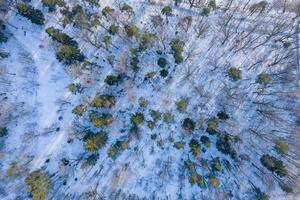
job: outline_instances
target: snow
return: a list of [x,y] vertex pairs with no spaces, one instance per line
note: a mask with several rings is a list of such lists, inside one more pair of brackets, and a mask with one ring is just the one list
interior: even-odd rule
[[[266,153],[277,155],[274,149],[274,142],[279,136],[291,140],[297,118],[295,113],[284,110],[275,110],[281,116],[275,121],[258,114],[254,102],[271,102],[278,107],[299,107],[299,99],[288,98],[278,95],[259,95],[259,91],[270,93],[290,93],[293,89],[299,87],[298,78],[284,85],[279,77],[282,70],[289,69],[292,77],[296,77],[294,66],[288,67],[295,62],[295,50],[285,50],[275,40],[293,32],[294,24],[290,19],[291,13],[280,14],[274,11],[257,15],[238,10],[230,22],[220,29],[220,24],[224,23],[231,15],[223,10],[212,11],[205,21],[209,27],[204,37],[197,38],[194,27],[200,17],[198,8],[190,9],[186,3],[178,7],[173,6],[173,16],[169,18],[169,23],[164,22],[162,27],[155,28],[151,25],[151,16],[159,14],[163,5],[131,0],[121,1],[101,1],[100,8],[91,8],[85,4],[86,9],[100,13],[102,8],[109,5],[117,10],[110,19],[102,18],[103,26],[107,27],[113,22],[137,24],[142,31],[157,32],[161,37],[151,47],[140,55],[140,70],[135,74],[126,62],[130,57],[129,47],[139,47],[135,39],[127,39],[123,30],[111,39],[114,46],[108,49],[94,47],[82,39],[92,34],[69,25],[63,31],[76,39],[81,50],[95,66],[84,70],[82,66],[65,66],[56,60],[55,55],[58,44],[51,40],[44,30],[51,26],[63,29],[59,22],[60,14],[46,13],[47,21],[45,26],[34,25],[22,17],[10,11],[7,29],[12,35],[7,43],[2,46],[5,51],[11,52],[11,56],[2,62],[9,74],[10,87],[0,85],[3,90],[7,90],[8,101],[14,104],[13,120],[9,124],[9,137],[4,141],[5,147],[1,149],[1,170],[6,171],[14,160],[25,166],[24,172],[18,177],[6,177],[5,172],[1,173],[5,181],[9,181],[7,185],[0,183],[0,188],[5,191],[0,197],[6,200],[19,198],[26,199],[24,179],[32,170],[43,169],[52,175],[51,179],[55,184],[50,199],[84,199],[84,193],[94,190],[107,199],[126,199],[131,195],[148,199],[217,199],[232,195],[229,199],[253,199],[253,185],[270,194],[271,199],[298,198],[294,195],[287,196],[273,180],[273,175],[260,165],[259,157]],[[114,119],[112,124],[102,129],[93,128],[88,119],[89,111],[83,117],[75,117],[71,110],[80,103],[88,104],[97,94],[111,94],[116,96],[117,102],[113,109],[100,110],[112,114]],[[237,136],[242,140],[234,145],[240,155],[249,155],[249,161],[239,159],[235,162],[230,157],[219,152],[216,147],[217,136],[208,135],[205,130],[208,119],[224,109],[230,114],[230,120],[220,123],[220,132],[226,132],[233,136]],[[81,126],[90,126],[93,131],[103,130],[109,134],[109,143],[99,151],[99,159],[95,165],[83,170],[80,166],[89,153],[85,152],[81,135]],[[137,137],[130,135],[131,124],[130,119],[132,114],[142,112],[147,120],[151,120],[150,110],[156,110],[162,113],[170,110],[175,117],[172,123],[165,123],[162,118],[152,131],[145,122],[138,127]],[[221,172],[217,172],[222,187],[214,188],[208,184],[208,178],[212,172],[203,168],[200,164],[201,159],[210,160],[217,157],[231,164],[231,170],[226,170],[224,163]],[[170,53],[169,44],[172,38],[179,38],[185,42],[184,56],[193,55],[181,64],[175,64],[173,57]],[[191,156],[188,144],[193,137],[199,139],[203,134],[211,138],[211,147],[197,157]],[[190,184],[188,178],[189,173],[183,162],[188,160],[197,163],[196,172],[205,177],[207,187],[203,188]],[[130,148],[123,151],[115,160],[107,156],[107,149],[119,139],[128,139]],[[165,79],[159,76],[160,67],[156,64],[158,57],[155,50],[163,50],[163,56],[168,60],[169,76]],[[274,74],[274,83],[269,87],[263,88],[256,83],[257,74],[264,72]],[[107,86],[103,81],[107,75],[125,72],[127,77],[117,86]],[[299,159],[296,154],[297,146],[291,146],[291,151],[288,156],[293,155],[295,164],[287,163],[289,168],[295,173],[295,183],[299,178]],[[185,117],[191,117],[197,124],[196,130],[190,135],[184,132],[181,125]],[[242,70],[242,80],[235,82],[228,77],[227,71],[232,65]],[[193,17],[192,27],[186,32],[178,24],[177,18],[189,15]],[[133,6],[135,13],[133,17],[128,19],[117,9],[124,2]],[[264,45],[254,48],[264,41],[278,23],[282,23],[282,31]],[[188,107],[186,113],[180,113],[176,108],[176,102],[183,98],[188,99]],[[68,89],[69,83],[80,83],[85,88],[81,94],[73,94]],[[186,146],[178,151],[167,138],[171,134],[176,141],[184,141]],[[276,55],[287,55],[290,53],[292,58],[271,66]],[[93,29],[100,41],[107,33],[101,26]],[[137,104],[140,97],[146,98],[149,102],[146,108],[142,108]],[[114,55],[117,61],[113,67],[104,59],[109,55]],[[152,71],[158,72],[149,82],[144,80],[145,75]],[[63,168],[60,161],[64,158],[70,160],[71,164]],[[46,12],[37,0],[30,3]],[[249,69],[248,67],[263,58],[262,63]],[[157,134],[157,140],[150,139],[150,134]],[[67,1],[71,6],[82,1]],[[164,142],[163,148],[157,144],[161,138]],[[230,33],[225,43],[221,44],[226,37],[226,31]],[[295,192],[299,192],[299,185],[295,184]],[[254,134],[250,130],[259,132],[262,136]],[[262,171],[254,166],[261,166]],[[237,51],[244,45],[245,49]]]

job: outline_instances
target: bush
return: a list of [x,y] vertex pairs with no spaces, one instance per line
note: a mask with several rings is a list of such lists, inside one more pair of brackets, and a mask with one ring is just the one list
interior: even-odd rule
[[212,169],[215,171],[221,171],[222,166],[220,161],[219,158],[214,158],[211,163]]
[[172,41],[170,43],[171,48],[174,59],[175,59],[175,63],[179,64],[179,63],[183,62],[183,55],[182,57],[183,50],[185,43],[182,41],[178,39],[172,39]]
[[226,120],[230,118],[228,114],[224,111],[222,111],[217,114],[218,118],[222,120]]
[[230,157],[234,159],[236,158],[236,152],[232,146],[231,144],[231,140],[229,135],[227,134],[223,135],[221,135],[217,140],[216,144],[217,150],[227,155],[228,155],[232,156]]
[[6,43],[8,41],[8,37],[0,30],[0,43]]
[[160,72],[161,77],[166,78],[168,75],[168,70],[164,69],[163,68]]
[[131,59],[130,64],[132,67],[134,71],[138,71],[139,67],[138,65],[140,61],[139,60],[137,56],[135,56]]
[[43,13],[39,10],[34,8],[31,6],[24,3],[17,3],[16,6],[17,9],[19,14],[24,17],[28,19],[33,23],[37,24],[38,25],[43,25],[45,20],[44,17]]
[[148,101],[143,97],[140,97],[139,100],[139,106],[143,108],[147,106],[148,105]]
[[218,178],[214,176],[210,176],[209,179],[210,184],[215,188],[216,188],[220,186],[220,182]]
[[55,11],[57,5],[58,6],[63,7],[67,4],[63,1],[65,0],[42,0],[42,4],[47,7],[50,12]]
[[114,159],[118,156],[117,155],[121,153],[121,151],[128,149],[128,142],[124,140],[118,140],[115,144],[111,145],[109,149],[107,151],[108,156]]
[[170,16],[172,15],[172,8],[170,6],[166,6],[162,8],[161,12],[163,15]]
[[163,68],[168,64],[166,59],[164,57],[160,57],[157,62],[158,66],[161,66],[159,67]]
[[117,84],[120,80],[120,76],[110,75],[106,76],[106,77],[104,81],[105,83],[109,85],[113,85]]
[[163,21],[163,18],[159,15],[155,15],[157,16],[152,16],[151,19],[152,24],[156,27],[157,26],[161,25]]
[[156,35],[153,33],[146,33],[144,34],[143,34],[140,40],[140,44],[139,49],[142,50],[146,50],[154,41],[156,39]]
[[269,200],[269,196],[264,192],[263,192],[258,188],[255,187],[254,189],[255,195],[256,200]]
[[161,113],[159,111],[151,110],[150,114],[152,118],[155,122],[159,121],[161,118]]
[[109,7],[110,6],[107,6],[102,9],[102,14],[105,16],[112,14],[115,10],[114,9]]
[[204,186],[204,180],[203,176],[202,176],[198,174],[194,171],[189,175],[189,181],[192,185],[196,184],[200,187],[203,188]]
[[257,78],[257,83],[264,85],[268,85],[268,84],[272,83],[272,78],[269,74],[265,73],[262,73],[258,75]]
[[128,37],[137,37],[135,38],[139,37],[140,33],[140,31],[138,27],[136,25],[132,24],[127,24],[129,25],[125,25],[125,31]]
[[190,132],[194,130],[195,128],[195,123],[192,119],[188,118],[185,118],[182,124],[183,129],[186,131]]
[[137,113],[135,114],[131,117],[131,121],[133,124],[133,125],[137,126],[144,122],[144,115],[141,113]]
[[176,142],[174,143],[174,147],[177,149],[181,149],[184,148],[185,144],[185,142],[181,141]]
[[33,200],[42,200],[46,199],[46,198],[49,193],[51,185],[49,176],[45,173],[40,170],[38,170],[30,173],[28,177],[25,179],[25,183],[28,185],[28,189],[27,190],[31,195]]
[[84,105],[84,104],[81,104],[77,105],[74,109],[73,107],[72,113],[73,113],[79,116],[83,116],[83,115],[87,110],[87,106]]
[[219,123],[219,119],[215,117],[213,117],[209,119],[208,122],[208,123],[206,131],[210,134],[215,134],[217,133],[216,129],[217,129]]
[[102,132],[98,132],[98,133],[88,135],[86,139],[85,138],[85,143],[84,145],[86,150],[92,152],[97,151],[105,146],[108,140],[108,138],[107,134]]
[[134,13],[133,8],[129,5],[125,3],[124,3],[121,8],[122,13],[123,12]]
[[240,80],[242,76],[242,71],[234,67],[230,67],[232,68],[229,68],[228,72],[227,72],[230,78],[234,80],[235,81]]
[[284,184],[280,184],[281,189],[287,193],[293,193],[293,188],[292,188],[287,184],[282,183]]
[[282,177],[283,176],[287,176],[288,174],[287,170],[286,169],[283,164],[283,162],[279,160],[274,157],[267,154],[264,154],[260,159],[262,165],[272,172],[277,174],[278,175]]
[[112,35],[115,35],[118,31],[119,30],[119,26],[115,24],[113,24],[108,28],[108,32]]
[[211,142],[209,138],[210,137],[205,136],[201,136],[200,140],[208,149],[211,145]]
[[289,150],[289,146],[283,138],[279,138],[281,139],[277,139],[275,143],[276,144],[275,146],[275,150],[278,152],[282,154],[287,154]]
[[153,121],[147,121],[147,124],[148,128],[153,129],[155,125]]
[[101,114],[97,112],[94,111],[90,113],[89,117],[94,126],[98,128],[108,125],[112,123],[113,119],[112,115],[108,114]]
[[183,99],[182,99],[176,103],[177,107],[178,110],[182,113],[186,111],[188,103],[187,104],[187,100]]
[[115,105],[116,101],[114,96],[108,95],[100,95],[96,96],[93,100],[92,99],[91,106],[99,108],[111,108]]
[[193,139],[191,139],[190,143],[189,141],[190,153],[191,151],[193,155],[196,156],[200,155],[201,151],[201,146],[197,140]]
[[84,61],[85,58],[83,54],[78,50],[76,46],[66,45],[61,45],[58,52],[56,54],[56,58],[61,62],[67,65],[72,64],[76,64],[76,63]]
[[89,155],[82,164],[81,167],[82,169],[86,168],[90,166],[92,166],[96,164],[98,159],[99,159],[99,155],[98,153],[94,153],[94,154]]
[[7,135],[8,133],[8,129],[5,127],[1,127],[0,125],[0,137],[3,137]]
[[163,114],[163,118],[165,122],[169,123],[173,121],[174,117],[171,111],[168,111]]
[[210,8],[209,7],[205,7],[202,9],[202,13],[200,13],[204,16],[208,16],[210,12]]

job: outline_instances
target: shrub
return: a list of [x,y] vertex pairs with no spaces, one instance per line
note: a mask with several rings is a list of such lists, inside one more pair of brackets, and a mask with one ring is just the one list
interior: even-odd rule
[[83,116],[83,115],[87,110],[87,106],[83,104],[81,104],[77,105],[74,109],[73,107],[72,113],[73,113],[79,116]]
[[154,123],[153,121],[147,121],[147,124],[148,128],[153,129],[155,124]]
[[128,149],[129,147],[128,141],[124,140],[118,140],[116,143],[116,145],[119,149],[124,150]]
[[109,36],[104,36],[102,40],[102,41],[105,45],[107,48],[111,43],[111,37]]
[[227,155],[230,155],[234,160],[236,157],[236,152],[232,146],[231,144],[231,140],[229,135],[227,134],[223,135],[221,135],[217,140],[216,144],[217,150]]
[[82,88],[80,83],[72,83],[68,85],[68,87],[69,91],[75,94],[77,93],[81,93],[83,90],[83,88]]
[[217,129],[219,123],[219,119],[215,117],[213,117],[209,119],[208,122],[208,123],[206,131],[210,134],[215,134],[217,133],[216,129]]
[[175,63],[179,64],[179,63],[183,62],[183,55],[182,57],[183,50],[185,43],[182,41],[178,39],[172,39],[172,41],[170,43],[171,48],[174,59],[175,59]]
[[181,149],[184,148],[185,144],[185,142],[181,141],[176,142],[174,143],[174,147],[177,149]]
[[269,200],[269,196],[264,192],[263,192],[258,188],[255,187],[254,189],[255,195],[256,200]]
[[204,16],[208,16],[210,12],[210,8],[209,7],[205,7],[202,9],[202,13],[200,13]]
[[107,55],[107,59],[109,63],[109,64],[113,66],[115,61],[115,56],[113,55],[109,55],[108,57]]
[[200,140],[208,149],[211,145],[211,142],[209,138],[210,137],[205,136],[201,136]]
[[145,33],[141,36],[139,49],[141,50],[145,50],[153,43],[156,38],[156,35],[153,33]]
[[135,114],[131,117],[131,121],[133,124],[133,125],[137,126],[144,122],[144,115],[141,113],[137,113]]
[[159,111],[151,110],[150,114],[152,118],[155,122],[159,121],[161,118],[161,113]]
[[281,139],[277,139],[275,143],[276,144],[275,146],[275,150],[278,152],[282,154],[287,154],[289,150],[289,146],[283,138],[279,138]]
[[125,25],[125,31],[128,37],[137,37],[135,38],[139,37],[140,33],[140,31],[138,27],[136,25],[132,24],[127,24],[129,25]]
[[105,16],[112,14],[115,10],[114,9],[109,7],[110,6],[107,6],[102,9],[102,14]]
[[86,168],[90,166],[92,166],[96,164],[98,159],[99,159],[99,155],[98,153],[94,153],[94,154],[89,155],[82,164],[81,167],[82,169]]
[[46,6],[50,12],[55,11],[56,7],[57,6],[58,6],[62,7],[66,5],[66,3],[62,0],[42,0],[43,7],[44,6]]
[[143,97],[140,97],[138,101],[139,101],[139,106],[143,108],[147,106],[148,105],[148,101]]
[[98,128],[101,127],[108,125],[112,123],[113,119],[112,115],[108,114],[101,114],[97,112],[94,111],[90,113],[89,117],[94,126]]
[[116,101],[114,96],[108,95],[100,95],[96,96],[92,101],[91,104],[93,107],[102,108],[111,108],[115,105]]
[[86,150],[92,152],[97,151],[105,146],[108,140],[108,137],[106,133],[102,132],[99,132],[97,133],[86,136],[88,137],[85,140],[85,145],[84,145]]
[[233,67],[229,68],[229,69],[227,73],[228,73],[229,77],[235,81],[240,80],[242,76],[242,71],[237,68]]
[[217,114],[218,118],[222,120],[226,120],[229,119],[229,115],[224,111],[222,111]]
[[161,77],[166,78],[168,75],[168,70],[164,69],[163,68],[160,72]]
[[168,111],[163,114],[163,118],[165,122],[169,123],[173,121],[174,117],[171,111]]
[[8,41],[8,37],[0,30],[0,43],[4,43]]
[[190,153],[191,151],[193,155],[196,156],[200,155],[201,151],[201,146],[197,140],[193,139],[191,139],[190,143],[189,141]]
[[117,84],[120,80],[120,76],[119,75],[117,76],[113,75],[110,75],[106,76],[106,77],[104,81],[105,83],[109,85],[113,85]]
[[162,8],[161,13],[167,17],[172,15],[172,8],[170,6],[166,6]]
[[183,129],[186,131],[190,132],[194,130],[195,128],[195,123],[192,119],[188,118],[185,118],[182,124]]
[[202,176],[198,174],[194,171],[190,173],[189,177],[189,181],[192,185],[196,184],[200,187],[203,188],[204,186],[204,180],[203,176]]
[[72,64],[76,64],[76,63],[84,61],[85,58],[83,54],[78,50],[76,46],[66,45],[61,45],[58,52],[56,54],[56,58],[61,62],[67,65]]
[[38,170],[30,173],[28,177],[25,179],[25,183],[26,183],[28,187],[27,191],[31,194],[33,200],[42,200],[46,199],[46,198],[49,193],[51,185],[49,176],[45,173],[40,170]]
[[287,193],[293,193],[293,188],[292,188],[287,184],[282,183],[284,184],[280,184],[281,189]]
[[220,158],[214,158],[211,163],[212,169],[216,171],[220,171],[222,167],[221,163],[219,159]]
[[137,56],[135,56],[131,59],[130,64],[132,67],[134,71],[138,71],[139,67],[138,65],[140,61],[139,60]]
[[216,8],[216,1],[214,0],[210,0],[208,4],[209,6],[210,7],[214,9]]
[[34,8],[31,6],[24,3],[17,3],[16,6],[17,9],[19,14],[24,17],[28,19],[33,23],[37,24],[38,25],[43,25],[45,20],[42,11],[39,10]]
[[8,129],[5,127],[1,127],[0,125],[0,137],[3,137],[7,135],[8,133]]
[[129,5],[125,3],[124,3],[121,8],[122,13],[123,12],[134,13],[133,8]]
[[115,35],[118,31],[119,30],[119,26],[115,24],[113,24],[108,28],[108,32],[112,35]]
[[272,172],[275,173],[280,176],[284,176],[288,175],[288,173],[286,169],[283,164],[283,162],[279,160],[274,157],[267,154],[264,154],[260,159],[262,165]]
[[159,15],[155,15],[157,16],[152,16],[151,19],[152,24],[156,27],[157,26],[161,25],[163,21],[162,17]]
[[186,111],[188,103],[187,104],[187,100],[183,99],[182,99],[176,103],[177,107],[178,110],[182,113]]
[[167,65],[167,61],[164,57],[160,57],[157,62],[158,66],[161,66],[159,67],[163,68]]
[[18,173],[19,167],[16,161],[12,162],[10,166],[6,171],[6,175],[10,177],[14,176]]
[[268,84],[272,83],[272,78],[269,74],[265,73],[260,73],[257,77],[257,83],[264,85],[268,85]]
[[171,143],[173,143],[175,140],[173,136],[169,135],[168,137],[168,141]]
[[108,156],[114,159],[116,158],[118,151],[117,147],[114,145],[113,145],[109,147],[107,151]]
[[218,178],[214,176],[210,176],[209,179],[210,184],[215,188],[216,188],[220,186],[220,182]]

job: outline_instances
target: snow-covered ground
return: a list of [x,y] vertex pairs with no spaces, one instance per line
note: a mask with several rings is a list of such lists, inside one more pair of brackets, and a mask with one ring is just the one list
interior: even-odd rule
[[[155,27],[151,24],[151,16],[161,14],[161,9],[169,2],[151,3],[147,1],[128,0],[108,1],[100,1],[100,6],[93,7],[81,1],[66,1],[71,7],[78,3],[86,10],[96,15],[106,6],[114,7],[115,12],[107,17],[102,16],[101,25],[90,30],[82,30],[70,24],[65,27],[61,26],[61,15],[58,11],[51,13],[41,6],[40,0],[31,2],[36,8],[42,9],[45,14],[46,22],[44,26],[35,25],[10,10],[8,19],[7,32],[11,34],[7,43],[1,45],[1,49],[12,54],[8,58],[1,60],[1,76],[5,76],[0,87],[2,100],[9,109],[8,136],[0,139],[0,198],[7,200],[28,198],[24,181],[30,172],[41,169],[50,174],[52,186],[48,199],[89,199],[123,199],[255,199],[254,186],[265,192],[273,199],[298,199],[300,190],[299,132],[299,73],[296,66],[298,62],[295,29],[295,22],[291,20],[294,14],[273,10],[252,14],[244,7],[212,10],[208,17],[202,17],[200,8],[190,8],[188,4],[182,4],[178,7],[171,5],[173,14],[167,18],[162,15],[164,21],[161,26]],[[44,30],[51,26],[58,28],[74,38],[79,44],[80,49],[91,64],[87,70],[83,65],[66,66],[56,60],[55,56],[58,46]],[[95,108],[89,107],[87,113],[81,117],[75,116],[71,110],[80,103],[90,105],[91,100],[98,94],[108,94],[116,96],[116,105],[110,110],[100,111],[112,114],[114,122],[103,128],[97,128],[92,125],[88,116]],[[84,130],[82,127],[89,127],[93,131],[105,131],[109,134],[108,144],[98,152],[99,158],[95,165],[84,169],[80,167],[89,154],[84,148],[84,142],[81,135]],[[131,56],[129,48],[138,48],[139,44],[135,38],[128,39],[122,26],[129,23],[135,23],[142,32],[155,32],[157,37],[147,50],[139,53],[139,72],[134,72],[130,65]],[[290,172],[289,176],[284,178],[276,176],[261,165],[260,158],[264,154],[271,154],[282,160]],[[226,133],[235,139],[234,147],[239,154],[236,160],[218,151],[215,144],[221,134]],[[120,25],[120,32],[111,38],[112,46],[98,48],[87,42],[87,38],[100,42],[108,33],[103,27],[109,27],[113,22]],[[230,120],[220,122],[217,135],[209,135],[206,131],[208,120],[224,110],[229,114]],[[175,64],[169,44],[174,37],[185,42],[184,51],[184,61],[180,64]],[[204,135],[211,139],[211,147],[207,148],[201,143],[201,156],[193,156],[190,152],[189,143],[191,139],[199,139]],[[150,110],[155,110],[163,113],[170,111],[174,117],[170,123],[160,119],[151,130],[145,121],[151,120]],[[108,148],[121,138],[129,141],[129,148],[113,159],[107,155]],[[204,177],[206,185],[202,188],[189,182],[189,171],[186,165],[187,161],[193,161],[197,173]],[[287,155],[278,155],[274,148],[275,141],[282,137],[291,145]],[[107,75],[121,73],[126,73],[123,81],[116,86],[109,86],[103,82]],[[190,135],[182,129],[182,121],[188,117],[196,121],[196,129]],[[257,75],[263,72],[271,74],[273,81],[268,87],[257,84]],[[204,161],[211,162],[213,158],[220,158],[223,170],[217,172],[203,166]],[[157,64],[157,59],[162,56],[168,60],[168,75],[165,79],[159,75],[161,69]],[[138,112],[144,114],[145,122],[139,126],[137,130],[132,130],[131,116]],[[238,67],[242,72],[242,80],[232,81],[227,73],[230,67]],[[82,93],[72,94],[68,89],[69,83],[80,83],[83,87]],[[20,168],[17,174],[9,177],[6,172],[13,162],[17,162]],[[132,6],[134,11],[132,17],[118,9],[125,2]],[[193,22],[187,30],[178,21],[186,16],[192,16]],[[177,103],[182,99],[188,100],[186,112],[178,112]],[[214,174],[220,179],[220,187],[214,188],[210,183],[208,178]],[[286,183],[293,187],[294,193],[289,195],[280,188],[279,183]],[[181,149],[174,148],[174,143],[169,140],[170,135],[175,142],[182,141],[186,145]],[[145,108],[140,107],[138,102],[141,96],[149,102]],[[206,28],[201,36],[197,38],[197,29],[200,25]],[[116,56],[113,68],[106,58],[110,55]],[[155,76],[149,80],[144,79],[149,72],[156,72]],[[289,48],[282,47],[285,41],[292,43]],[[64,158],[70,162],[65,166],[61,165]],[[157,50],[163,51],[161,55],[157,54]],[[150,138],[156,133],[157,139]]]

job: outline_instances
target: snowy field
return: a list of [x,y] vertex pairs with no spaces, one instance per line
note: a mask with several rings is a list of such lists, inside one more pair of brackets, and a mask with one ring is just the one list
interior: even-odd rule
[[[0,200],[33,199],[42,193],[47,195],[36,199],[74,200],[122,199],[146,199],[253,200],[271,200],[300,199],[300,137],[299,34],[300,4],[292,0],[264,3],[255,0],[211,1],[183,1],[135,0],[76,1],[68,0],[63,4],[58,0],[53,11],[49,10],[44,1],[34,0],[26,4],[42,11],[45,20],[42,25],[33,23],[18,11],[15,1],[7,3],[3,31],[9,40],[0,44],[0,52],[8,52],[10,56],[0,59]],[[78,49],[85,59],[79,60],[80,55],[72,55],[69,64],[59,59],[58,54],[67,41]],[[31,192],[28,178],[35,171],[45,176]],[[61,40],[49,35],[49,26],[67,35],[60,35]]]

